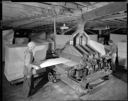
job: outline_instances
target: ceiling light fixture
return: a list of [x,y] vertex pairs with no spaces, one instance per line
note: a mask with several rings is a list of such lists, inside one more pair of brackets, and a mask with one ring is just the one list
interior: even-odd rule
[[105,29],[110,29],[110,27],[108,26],[106,26]]
[[64,24],[63,25],[63,26],[59,28],[63,30],[64,29],[69,29],[69,27]]

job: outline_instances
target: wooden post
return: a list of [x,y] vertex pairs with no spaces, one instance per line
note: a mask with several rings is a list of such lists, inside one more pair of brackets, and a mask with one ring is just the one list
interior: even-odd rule
[[56,49],[56,19],[54,15],[54,49]]
[[101,38],[102,31],[103,30],[99,29],[98,38],[98,42],[99,40],[100,36]]

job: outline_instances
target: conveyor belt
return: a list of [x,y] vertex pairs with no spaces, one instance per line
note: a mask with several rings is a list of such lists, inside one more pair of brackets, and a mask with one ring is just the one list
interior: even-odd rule
[[88,45],[85,46],[92,52],[90,53],[96,53],[96,51]]
[[81,47],[81,45],[76,46],[85,54],[89,54]]
[[89,53],[93,53],[92,54],[96,52],[91,48],[88,46],[77,45],[73,47],[79,52],[79,53],[83,55],[84,54],[88,55]]
[[87,55],[91,52],[89,51],[82,45],[80,45],[84,51],[85,51]]
[[88,46],[84,45],[82,45],[83,48],[87,51],[89,52],[87,53],[92,53],[93,52]]
[[78,48],[78,46],[74,46],[77,51],[79,51],[83,56],[84,52]]

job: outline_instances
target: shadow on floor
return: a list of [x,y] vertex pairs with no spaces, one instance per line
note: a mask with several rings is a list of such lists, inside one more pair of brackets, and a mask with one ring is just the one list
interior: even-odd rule
[[127,82],[127,70],[123,68],[125,67],[121,66],[118,65],[114,74],[113,75],[119,79],[125,82]]
[[46,73],[41,76],[35,79],[35,81],[39,80],[39,81],[34,88],[31,94],[32,97],[40,88],[41,88],[46,84],[48,83],[47,73]]

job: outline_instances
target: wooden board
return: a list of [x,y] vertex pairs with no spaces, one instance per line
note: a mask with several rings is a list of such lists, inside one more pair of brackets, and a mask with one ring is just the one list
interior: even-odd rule
[[71,61],[68,59],[64,58],[60,57],[61,58],[50,59],[48,59],[39,65],[41,66],[39,67],[43,68],[55,65],[65,63]]

